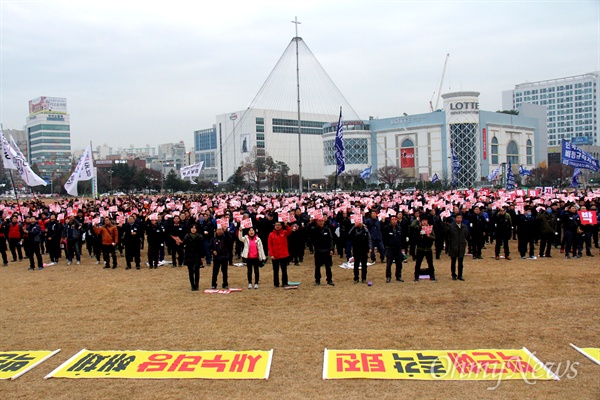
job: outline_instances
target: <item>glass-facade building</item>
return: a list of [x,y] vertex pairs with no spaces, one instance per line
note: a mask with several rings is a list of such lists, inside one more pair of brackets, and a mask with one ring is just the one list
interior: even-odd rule
[[28,141],[28,146],[27,151],[30,165],[36,165],[40,172],[40,176],[47,180],[58,175],[61,176],[69,173],[72,166],[71,141],[69,114],[63,113],[41,113],[30,115],[27,119],[25,127]]

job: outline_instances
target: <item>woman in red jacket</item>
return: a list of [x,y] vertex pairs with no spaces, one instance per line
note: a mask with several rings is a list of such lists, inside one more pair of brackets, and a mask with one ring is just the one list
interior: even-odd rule
[[269,255],[272,259],[273,267],[273,271],[274,287],[280,287],[279,270],[281,269],[282,277],[281,283],[284,287],[288,285],[288,281],[287,266],[289,262],[288,242],[287,238],[291,234],[292,230],[288,225],[284,230],[282,222],[275,222],[274,229],[269,235],[268,240],[268,251]]

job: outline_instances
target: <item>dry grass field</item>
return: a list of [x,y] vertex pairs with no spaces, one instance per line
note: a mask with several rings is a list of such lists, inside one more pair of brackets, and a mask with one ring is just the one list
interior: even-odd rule
[[[237,398],[274,399],[452,398],[471,399],[489,398],[598,399],[600,395],[600,368],[569,347],[569,341],[583,347],[600,347],[600,256],[567,261],[556,251],[553,259],[495,261],[489,247],[484,252],[485,260],[466,259],[465,282],[450,280],[449,259],[435,260],[438,282],[411,282],[413,262],[404,265],[405,283],[385,283],[384,266],[380,263],[370,268],[369,277],[374,286],[352,284],[352,272],[334,266],[335,287],[313,285],[312,257],[308,253],[303,266],[290,266],[290,281],[303,281],[299,290],[274,289],[270,262],[262,270],[260,290],[246,290],[245,268],[230,267],[230,287],[244,287],[243,292],[221,295],[190,291],[186,268],[161,267],[157,270],[124,270],[124,258],[116,270],[104,270],[85,256],[82,265],[67,266],[65,261],[41,271],[28,271],[26,261],[0,268],[0,350],[20,350],[63,349],[60,353],[15,381],[0,381],[0,399],[180,399],[195,398],[230,399]],[[570,362],[577,362],[575,378],[529,384],[522,381],[504,381],[492,392],[490,382],[348,380],[322,381],[323,349],[440,349],[521,348],[525,345],[544,362],[560,363],[559,376]],[[275,349],[269,381],[45,379],[43,377],[82,348],[97,350],[224,350]],[[201,269],[201,290],[210,287],[210,271]],[[510,242],[515,256],[516,242]]]

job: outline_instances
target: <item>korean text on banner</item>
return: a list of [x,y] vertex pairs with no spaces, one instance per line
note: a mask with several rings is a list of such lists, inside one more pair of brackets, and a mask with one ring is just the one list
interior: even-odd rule
[[0,352],[0,379],[16,379],[54,355],[61,351],[60,349],[53,351],[8,351]]
[[531,353],[524,347],[520,350],[500,350],[496,349],[478,350],[450,350],[446,351],[434,350],[407,351],[391,350],[331,350],[325,349],[323,373],[323,379],[351,379],[355,378],[378,379],[444,380],[497,380],[519,379],[528,380],[558,380],[558,377],[554,374]]
[[207,379],[268,379],[271,365],[273,350],[267,351],[111,351],[95,351],[83,349],[44,378],[111,378],[134,379],[179,379],[184,378]]

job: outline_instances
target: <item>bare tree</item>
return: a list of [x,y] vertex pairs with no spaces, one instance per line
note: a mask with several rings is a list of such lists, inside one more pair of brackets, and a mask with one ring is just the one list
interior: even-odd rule
[[250,182],[256,185],[256,191],[260,190],[260,183],[265,179],[266,165],[266,156],[259,156],[255,147],[249,156],[241,163],[240,167],[243,174],[246,179]]
[[406,173],[398,166],[386,166],[378,169],[378,178],[380,182],[387,185],[391,188],[395,187],[399,180],[406,177]]

